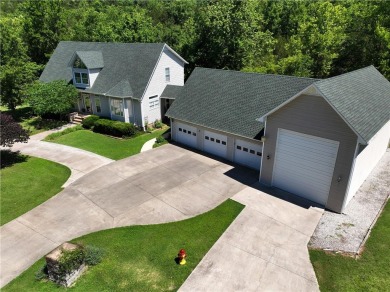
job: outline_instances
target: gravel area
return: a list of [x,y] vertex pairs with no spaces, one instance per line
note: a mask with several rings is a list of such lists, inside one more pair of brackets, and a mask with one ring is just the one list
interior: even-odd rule
[[378,164],[374,169],[347,206],[343,214],[339,214],[328,211],[325,211],[309,243],[309,247],[314,248],[358,254],[361,246],[365,241],[367,235],[371,229],[386,202],[390,195],[390,152],[388,148],[387,151]]

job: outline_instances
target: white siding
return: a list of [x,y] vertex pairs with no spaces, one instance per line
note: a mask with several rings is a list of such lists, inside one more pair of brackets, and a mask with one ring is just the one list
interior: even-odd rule
[[355,161],[347,196],[344,205],[346,206],[352,198],[367,177],[374,168],[386,151],[389,142],[390,136],[390,120],[369,142],[368,146],[360,153],[358,155]]
[[[159,105],[159,106],[153,109],[149,109],[149,97],[156,95],[159,100],[160,96],[167,84],[174,85],[184,85],[184,63],[168,49],[165,47],[156,66],[147,88],[144,94],[142,102],[142,125],[144,126],[145,119],[147,119],[148,123],[152,123],[156,120],[161,119],[161,99]],[[166,82],[165,77],[165,68],[170,67],[170,82]]]
[[92,87],[95,81],[96,80],[101,69],[90,69],[89,72],[89,87]]

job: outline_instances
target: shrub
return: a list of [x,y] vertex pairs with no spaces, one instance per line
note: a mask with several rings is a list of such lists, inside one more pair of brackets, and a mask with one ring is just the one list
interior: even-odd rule
[[94,125],[96,121],[100,119],[100,117],[96,115],[91,115],[89,116],[82,121],[82,125],[85,129],[89,129],[93,128]]
[[165,142],[167,140],[162,136],[161,135],[156,138],[156,143],[160,144],[161,143]]
[[48,277],[47,267],[46,264],[40,268],[35,274],[35,279],[38,281],[45,279],[49,278]]
[[119,121],[115,121],[104,119],[100,119],[95,122],[95,124],[93,130],[95,132],[114,136],[119,137],[127,137],[135,135],[137,130],[135,126],[133,124],[121,122]]
[[70,251],[64,250],[63,251],[58,263],[59,263],[58,270],[59,268],[59,274],[60,278],[64,278],[74,270],[80,267],[84,262],[85,257],[85,253],[84,248],[80,247],[78,248]]
[[161,129],[163,127],[163,123],[159,120],[156,120],[154,123],[154,128]]
[[85,263],[90,266],[96,265],[101,262],[102,259],[104,255],[104,251],[101,249],[97,247],[88,245],[88,246],[85,247]]

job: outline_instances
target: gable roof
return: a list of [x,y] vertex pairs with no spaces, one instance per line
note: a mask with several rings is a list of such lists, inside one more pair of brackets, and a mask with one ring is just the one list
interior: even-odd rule
[[76,54],[88,69],[92,69],[103,68],[104,66],[103,55],[101,51],[76,51]]
[[214,129],[249,138],[256,138],[263,129],[264,125],[255,120],[260,116],[270,111],[310,85],[317,79],[254,73],[247,73],[235,71],[203,68],[198,67],[193,71],[182,90],[180,91],[178,100],[175,101],[166,113],[167,116]]
[[[164,48],[173,51],[180,60],[186,63],[187,62],[165,44],[161,43],[113,43],[91,42],[84,42],[62,41],[58,45],[41,75],[40,80],[46,82],[57,80],[65,80],[69,82],[72,80],[72,69],[68,64],[76,52],[83,61],[93,67],[102,65],[104,59],[104,65],[99,74],[92,87],[84,90],[84,91],[103,95],[111,93],[118,97],[131,97],[141,99],[157,63]],[[101,52],[102,57],[101,60],[97,52]]]
[[364,68],[341,75],[316,82],[314,85],[317,89],[339,114],[361,137],[366,143],[390,120],[390,83],[380,72],[376,70],[374,66]]
[[183,86],[175,85],[167,85],[162,93],[160,97],[162,98],[175,99],[179,96],[180,93],[183,88]]

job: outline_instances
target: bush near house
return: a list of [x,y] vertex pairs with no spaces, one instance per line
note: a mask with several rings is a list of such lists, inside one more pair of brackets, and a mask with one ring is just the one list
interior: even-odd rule
[[89,116],[82,121],[82,126],[86,129],[90,129],[94,127],[96,121],[100,119],[100,117],[96,115],[91,115]]
[[104,119],[98,119],[94,124],[93,131],[98,133],[105,134],[117,137],[128,137],[133,136],[137,133],[137,129],[133,124],[121,122],[119,121],[115,121]]

